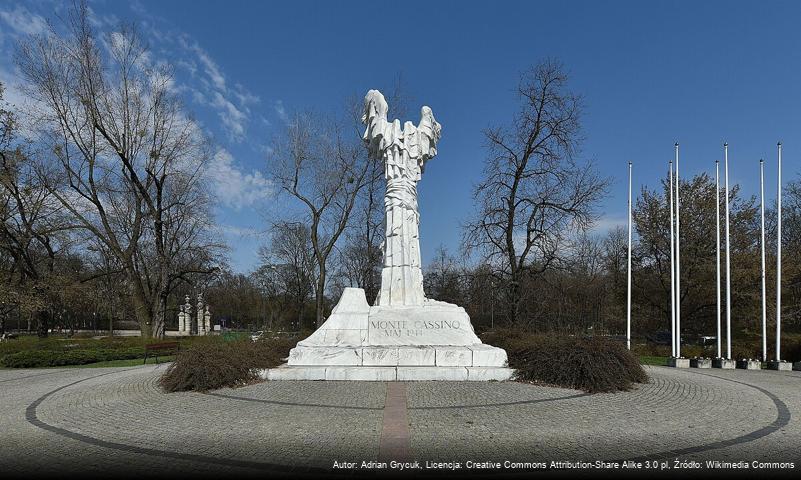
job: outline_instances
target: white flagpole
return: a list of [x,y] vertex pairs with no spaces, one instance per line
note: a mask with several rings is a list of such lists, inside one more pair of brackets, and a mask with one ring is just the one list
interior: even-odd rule
[[719,162],[717,159],[715,163],[716,169],[716,277],[717,319],[716,323],[717,329],[717,358],[721,358],[721,296],[720,267],[720,200],[719,195],[720,191],[719,182]]
[[631,343],[631,300],[632,278],[631,266],[632,244],[632,164],[630,161],[628,164],[629,181],[628,186],[628,236],[627,283],[627,347],[630,351]]
[[675,269],[674,226],[674,213],[673,190],[673,162],[669,161],[669,195],[670,217],[670,253],[671,277],[670,281],[671,293],[671,333],[672,357],[676,357],[676,343],[675,320]]
[[726,266],[726,325],[727,347],[727,359],[731,359],[731,296],[730,247],[730,223],[729,200],[729,186],[728,163],[728,144],[724,142],[724,155],[725,211],[725,222]]
[[780,348],[781,324],[781,247],[782,235],[781,231],[782,213],[782,192],[781,173],[782,145],[780,141],[777,145],[778,151],[778,177],[777,188],[778,192],[777,197],[777,284],[776,291],[777,295],[776,316],[776,362],[781,361]]
[[765,210],[764,187],[764,160],[760,158],[760,187],[761,209],[761,276],[762,298],[762,360],[767,362],[766,323],[766,284],[765,261]]
[[676,265],[676,357],[681,359],[681,299],[680,276],[680,213],[680,192],[679,187],[680,183],[679,168],[679,145],[678,143],[675,144],[676,182],[675,186],[676,190],[675,199],[676,207],[675,211],[676,219],[676,233],[675,237],[676,247],[675,255]]

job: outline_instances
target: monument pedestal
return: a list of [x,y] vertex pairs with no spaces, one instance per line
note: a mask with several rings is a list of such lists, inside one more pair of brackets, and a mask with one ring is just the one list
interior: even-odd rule
[[504,381],[512,378],[514,370],[506,367],[410,367],[406,366],[388,367],[356,366],[296,366],[284,365],[276,368],[262,370],[259,375],[266,380],[340,380],[365,381]]
[[362,289],[346,288],[328,320],[316,331],[290,351],[287,364],[261,372],[262,378],[269,380],[362,380],[385,381],[440,380],[509,380],[515,372],[507,366],[507,353],[502,349],[484,344],[474,333],[469,317],[462,307],[426,299],[422,306],[370,307]]

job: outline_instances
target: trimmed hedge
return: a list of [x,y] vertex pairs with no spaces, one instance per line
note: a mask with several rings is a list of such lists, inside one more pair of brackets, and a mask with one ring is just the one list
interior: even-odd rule
[[257,369],[274,367],[281,364],[297,341],[285,338],[277,339],[262,339],[255,342],[240,339],[229,341],[218,338],[209,338],[194,343],[191,347],[178,353],[176,358],[159,380],[161,386],[167,392],[186,391],[193,390],[202,392],[227,387],[241,386],[257,380]]
[[131,347],[124,349],[79,349],[59,351],[51,350],[29,350],[6,355],[0,358],[0,365],[9,368],[26,368],[49,367],[72,365],[81,365],[112,360],[144,358],[144,347]]
[[493,333],[487,342],[507,349],[510,367],[517,370],[516,380],[535,382],[581,390],[591,393],[623,391],[628,390],[636,383],[644,383],[648,381],[648,377],[638,360],[622,343],[602,337],[586,337],[543,335],[535,335],[530,333],[508,331]]

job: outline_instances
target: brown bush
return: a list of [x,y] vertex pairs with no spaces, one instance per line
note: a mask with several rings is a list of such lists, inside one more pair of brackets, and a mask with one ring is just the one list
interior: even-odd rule
[[213,337],[194,342],[188,349],[180,351],[175,360],[160,379],[160,384],[165,391],[170,392],[194,390],[195,391],[206,391],[226,387],[234,387],[249,383],[257,379],[257,369],[274,367],[280,364],[294,344],[294,340],[284,339],[270,339],[253,342],[248,339],[227,341],[219,337]]
[[541,382],[558,386],[582,390],[590,393],[611,392],[630,389],[634,383],[646,383],[648,378],[638,359],[619,342],[602,337],[587,337],[540,335],[510,331],[496,333],[487,337],[488,342],[506,348],[509,358],[509,365],[517,370],[517,380]]
[[251,343],[253,359],[256,368],[272,368],[284,363],[291,349],[297,344],[298,338],[280,337],[282,338],[263,338]]

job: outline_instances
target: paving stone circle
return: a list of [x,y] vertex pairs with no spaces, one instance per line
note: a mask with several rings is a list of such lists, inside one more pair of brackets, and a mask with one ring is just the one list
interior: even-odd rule
[[[164,365],[128,368],[0,370],[0,470],[5,472],[53,474],[122,471],[139,474],[213,475],[222,471],[258,475],[266,471],[319,472],[330,469],[334,461],[378,460],[385,415],[387,382],[325,382],[303,381],[266,382],[239,388],[203,393],[162,393],[156,383]],[[801,460],[801,372],[690,370],[648,367],[651,381],[625,393],[588,395],[578,391],[512,382],[405,382],[408,459],[439,461],[510,461],[666,459],[796,461]],[[398,411],[397,392],[391,392],[393,411]]]

